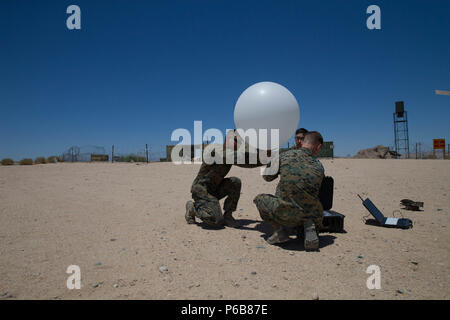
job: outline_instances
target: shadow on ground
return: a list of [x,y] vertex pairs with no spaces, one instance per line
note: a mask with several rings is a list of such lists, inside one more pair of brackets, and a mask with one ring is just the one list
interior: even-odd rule
[[365,222],[366,226],[367,225],[378,227],[385,227],[381,225],[377,220],[373,219],[367,219]]
[[[273,229],[271,225],[265,222],[256,220],[246,219],[237,219],[237,221],[240,225],[239,230],[252,231],[256,231],[262,233],[261,236],[265,240],[273,233]],[[293,228],[288,228],[288,231],[291,237],[291,240],[285,243],[276,245],[283,249],[291,251],[305,251],[303,240],[302,238],[297,238],[296,230]],[[336,237],[332,235],[323,233],[319,233],[319,249],[326,247],[334,243]],[[203,229],[208,230],[219,230],[226,229],[226,227],[214,227],[207,224],[203,222],[199,223],[195,223]],[[254,226],[250,227],[248,226],[254,224]],[[342,233],[346,233],[344,230]]]
[[196,225],[200,226],[202,229],[207,230],[221,230],[227,228],[224,226],[213,226],[209,225],[204,222],[199,222],[201,223],[196,222]]
[[[240,230],[258,231],[262,233],[261,237],[265,240],[274,232],[271,225],[262,221],[243,219],[239,220],[241,226]],[[295,251],[304,251],[304,244],[302,238],[298,239],[297,238],[296,230],[293,228],[289,228],[288,231],[291,237],[291,240],[278,246],[286,250]],[[334,243],[335,236],[328,234],[319,233],[319,249],[330,245]],[[245,226],[256,223],[256,224],[253,228]],[[291,236],[294,235],[294,237]]]
[[[293,251],[305,251],[303,239],[300,239],[294,238],[289,241],[285,243],[279,245],[277,245],[283,249]],[[322,248],[326,247],[334,243],[335,236],[326,234],[327,235],[321,234],[319,234],[319,250]],[[264,237],[265,239],[268,237]]]

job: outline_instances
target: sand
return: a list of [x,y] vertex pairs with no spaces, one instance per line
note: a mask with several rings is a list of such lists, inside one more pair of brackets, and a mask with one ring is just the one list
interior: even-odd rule
[[[327,174],[335,178],[334,210],[345,215],[345,234],[320,234],[320,252],[305,252],[301,243],[294,239],[282,247],[267,245],[264,239],[271,230],[271,226],[262,223],[252,199],[259,193],[273,193],[277,182],[263,182],[258,169],[232,168],[230,175],[241,177],[243,183],[242,194],[235,217],[245,225],[242,229],[208,229],[201,225],[187,225],[184,219],[185,202],[190,198],[190,186],[198,170],[198,165],[174,165],[170,163],[72,163],[0,167],[0,298],[17,299],[311,299],[317,295],[321,299],[448,299],[450,295],[449,249],[450,205],[450,160],[390,160],[336,159],[322,160]],[[386,216],[392,216],[395,209],[414,221],[414,228],[409,230],[391,229],[364,224],[363,218],[367,213],[356,193],[370,197]],[[81,272],[81,289],[69,290],[66,285],[68,265],[79,265]],[[381,289],[368,290],[366,269],[371,265],[379,265],[381,273]],[[420,212],[400,210],[399,201],[404,198],[425,202],[424,210]],[[159,271],[163,265],[168,271]]]

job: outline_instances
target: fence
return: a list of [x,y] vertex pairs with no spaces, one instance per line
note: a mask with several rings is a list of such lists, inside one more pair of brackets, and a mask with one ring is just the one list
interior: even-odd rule
[[135,148],[127,146],[114,145],[109,148],[106,148],[102,146],[95,146],[90,145],[86,146],[72,146],[61,154],[61,159],[66,162],[85,162],[100,161],[123,162],[153,162],[164,161],[166,157],[165,148],[161,145],[145,145],[140,148]]
[[409,158],[412,159],[450,159],[450,155],[449,150],[450,145],[448,145],[444,154],[444,150],[433,150],[433,146],[432,143],[431,143],[414,142],[410,147],[410,154]]
[[[135,147],[120,145],[113,145],[108,148],[101,146],[73,146],[66,150],[60,157],[67,162],[84,162],[99,161],[122,162],[149,162],[170,161],[170,156],[171,146],[161,145],[150,145],[148,144],[141,147]],[[409,158],[412,159],[443,159],[443,150],[437,150],[433,152],[432,143],[415,142],[411,144]],[[445,151],[445,158],[450,159],[449,147]],[[407,158],[407,155],[403,154],[398,158]],[[329,148],[331,152],[331,157],[334,150]],[[390,151],[395,148],[389,147]],[[333,144],[331,141],[329,145]]]
[[101,155],[107,155],[106,151],[104,147],[94,146],[83,146],[81,147],[77,146],[73,146],[61,154],[61,159],[66,162],[88,162],[92,161],[92,156]]

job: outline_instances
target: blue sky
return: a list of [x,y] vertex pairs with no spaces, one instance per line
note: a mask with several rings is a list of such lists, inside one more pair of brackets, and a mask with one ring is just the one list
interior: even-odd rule
[[[97,145],[106,147],[108,151],[113,143],[119,151],[130,152],[140,149],[147,143],[155,150],[162,150],[162,146],[169,144],[172,131],[179,127],[193,130],[193,120],[203,120],[203,129],[212,128],[224,129],[234,127],[233,116],[234,105],[241,92],[256,82],[273,81],[284,85],[295,95],[300,105],[300,127],[321,131],[326,140],[334,141],[336,155],[355,154],[358,150],[380,144],[392,146],[394,141],[392,118],[395,101],[403,100],[408,113],[411,144],[417,141],[430,145],[433,138],[450,138],[450,96],[435,96],[434,89],[450,90],[450,1],[434,1],[330,1],[229,1],[214,0],[146,1],[89,1],[75,0],[35,1],[1,0],[0,8],[0,158],[10,157],[16,159],[59,154],[71,146]],[[81,9],[81,30],[67,30],[66,25],[66,7],[76,3]],[[366,25],[366,7],[376,3],[381,9],[381,30],[367,30]]]

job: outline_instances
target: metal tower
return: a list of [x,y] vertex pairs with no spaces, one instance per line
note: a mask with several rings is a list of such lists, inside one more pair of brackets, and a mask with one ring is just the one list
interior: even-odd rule
[[395,149],[396,152],[406,158],[410,158],[409,145],[408,120],[406,111],[404,111],[404,105],[403,100],[395,103],[396,108],[396,112],[393,114],[394,124]]

